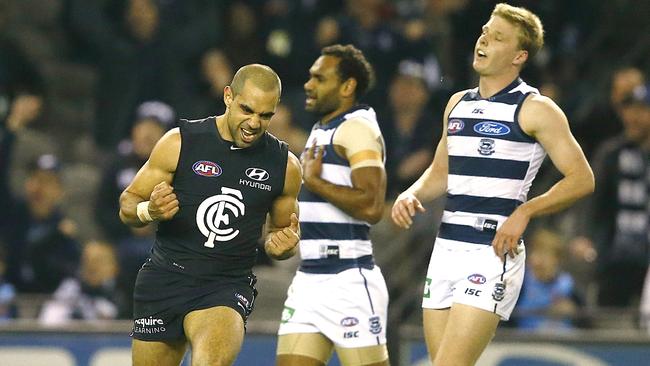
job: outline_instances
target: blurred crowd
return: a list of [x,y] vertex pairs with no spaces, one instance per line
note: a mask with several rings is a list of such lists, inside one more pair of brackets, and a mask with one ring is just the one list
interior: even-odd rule
[[[475,0],[0,0],[0,319],[23,317],[16,300],[23,294],[46,294],[36,316],[45,324],[61,324],[70,319],[130,318],[132,286],[138,269],[147,256],[156,227],[135,229],[122,225],[118,217],[118,197],[147,158],[156,141],[181,118],[192,119],[223,113],[222,92],[238,68],[249,63],[264,63],[275,69],[283,82],[282,100],[269,130],[290,144],[291,150],[300,155],[315,117],[304,111],[303,87],[309,67],[324,45],[351,43],[362,49],[377,71],[377,84],[364,101],[376,108],[387,146],[388,202],[413,182],[428,167],[442,130],[441,120],[444,104],[452,92],[474,86],[471,59],[475,40],[496,1]],[[534,222],[526,234],[529,267],[513,326],[534,330],[598,326],[594,319],[611,309],[634,309],[630,327],[645,327],[650,320],[650,280],[646,280],[650,235],[650,99],[648,74],[650,70],[650,2],[629,0],[507,1],[539,13],[546,30],[546,46],[522,74],[526,81],[557,102],[567,114],[572,129],[594,169],[597,181],[596,195],[565,213]],[[391,317],[402,319],[417,316],[424,276],[441,206],[439,201],[416,223],[413,232],[399,232],[386,218],[373,230],[377,259],[384,269],[391,292]],[[557,172],[545,164],[530,195],[545,190],[557,180]],[[260,256],[261,265],[271,263]]]

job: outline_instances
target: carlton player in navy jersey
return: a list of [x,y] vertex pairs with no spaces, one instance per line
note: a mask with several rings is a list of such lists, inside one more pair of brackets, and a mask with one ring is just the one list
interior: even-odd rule
[[[531,218],[565,208],[594,189],[593,174],[579,146],[572,135],[565,115],[555,103],[521,80],[519,74],[526,61],[532,58],[543,44],[543,29],[539,18],[528,10],[498,3],[475,44],[473,67],[480,77],[477,88],[456,93],[449,99],[444,116],[444,132],[431,165],[416,182],[398,197],[392,209],[392,218],[399,227],[409,228],[417,211],[424,211],[422,204],[446,193],[447,200],[428,270],[423,299],[423,317],[425,336],[431,360],[437,366],[454,366],[473,365],[492,338],[500,320],[508,320],[519,295],[524,273],[525,249],[521,237]],[[563,178],[544,194],[527,201],[528,190],[547,152]]]
[[243,342],[245,320],[252,311],[256,291],[252,268],[255,262],[257,243],[268,215],[269,229],[265,244],[265,251],[274,259],[284,259],[293,255],[300,236],[297,198],[301,183],[301,166],[297,158],[288,151],[287,145],[266,132],[281,95],[280,80],[274,71],[266,66],[254,64],[242,67],[224,91],[226,111],[223,115],[194,121],[180,121],[179,127],[167,133],[157,144],[150,157],[120,198],[120,217],[124,223],[137,227],[158,221],[158,229],[151,256],[139,271],[134,290],[133,365],[179,365],[189,343],[191,347],[193,365],[232,365]]

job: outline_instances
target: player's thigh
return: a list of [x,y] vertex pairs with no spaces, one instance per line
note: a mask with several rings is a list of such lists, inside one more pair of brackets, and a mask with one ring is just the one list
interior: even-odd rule
[[178,366],[182,360],[186,350],[186,342],[184,341],[165,342],[155,341],[144,341],[133,339],[132,344],[132,358],[133,366]]
[[450,309],[443,337],[435,358],[433,363],[437,366],[455,366],[474,365],[481,354],[493,337],[499,322],[499,316],[494,313],[467,305],[454,303]]
[[244,339],[244,323],[241,315],[233,309],[225,306],[218,306],[210,308],[192,311],[185,316],[183,324],[186,335],[190,343],[192,351],[192,366],[196,366],[209,365],[214,366],[231,365],[237,357]]
[[333,343],[321,333],[292,333],[278,336],[276,366],[322,366],[326,364],[331,357],[333,349]]
[[445,329],[446,328],[449,315],[449,309],[425,309],[423,311],[423,327],[427,348],[431,359],[434,359],[441,344]]
[[355,348],[350,348],[336,347],[337,354],[340,361],[343,366],[389,366],[388,353],[386,344],[372,346]]

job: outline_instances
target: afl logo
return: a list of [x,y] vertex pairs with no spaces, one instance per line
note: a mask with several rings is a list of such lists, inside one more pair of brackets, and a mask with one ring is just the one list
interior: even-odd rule
[[213,162],[209,161],[202,160],[196,162],[192,165],[192,169],[196,174],[207,177],[217,177],[221,175],[223,171],[221,167],[217,164]]
[[501,123],[495,122],[491,122],[485,121],[487,122],[480,122],[474,126],[474,131],[478,133],[483,135],[494,136],[501,136],[510,133],[510,128],[506,125]]
[[268,180],[270,176],[268,172],[264,169],[251,167],[252,168],[248,168],[245,172],[246,176],[253,180],[260,182]]
[[460,132],[464,127],[464,123],[462,120],[458,119],[453,119],[448,121],[448,133],[450,134],[454,134]]
[[486,279],[483,275],[479,274],[473,274],[467,277],[467,278],[471,283],[478,284],[482,284],[486,283]]
[[357,318],[353,317],[344,317],[340,322],[341,326],[348,327],[358,325],[359,321]]
[[241,191],[223,186],[221,189],[222,194],[217,195],[206,198],[199,206],[196,213],[196,222],[199,230],[207,239],[203,246],[214,249],[215,241],[221,242],[230,240],[236,237],[240,231],[230,226],[232,222],[231,215],[236,218],[245,214],[245,207]]

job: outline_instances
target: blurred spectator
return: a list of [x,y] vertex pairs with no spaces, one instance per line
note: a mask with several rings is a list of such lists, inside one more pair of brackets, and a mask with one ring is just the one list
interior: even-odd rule
[[116,319],[118,312],[118,297],[116,289],[116,281],[119,270],[115,253],[111,244],[103,242],[94,241],[85,244],[83,249],[80,270],[77,276],[70,278],[66,278],[56,290],[51,299],[45,302],[39,316],[39,321],[45,325],[62,325],[73,319],[88,320],[97,320]]
[[441,126],[440,117],[428,109],[429,93],[424,80],[424,68],[422,64],[411,61],[402,61],[398,69],[398,74],[392,81],[389,91],[389,98],[388,109],[381,118],[381,123],[386,141],[387,149],[387,155],[386,166],[388,178],[387,197],[393,198],[412,184],[426,169],[430,165],[433,158],[434,147],[441,136]]
[[8,257],[7,279],[15,285],[19,291],[43,292],[47,293],[53,291],[60,283],[63,278],[71,275],[76,271],[79,259],[79,245],[73,237],[76,228],[74,223],[64,217],[60,207],[65,194],[60,174],[60,164],[56,156],[47,154],[41,156],[28,166],[29,172],[24,184],[25,198],[15,198],[5,191],[0,193],[7,196],[1,201],[5,203],[0,212],[11,213],[2,219],[2,236],[7,247]]
[[128,185],[138,171],[147,160],[156,143],[167,131],[176,125],[176,117],[173,109],[168,105],[159,101],[149,101],[141,104],[137,109],[135,120],[130,139],[122,141],[118,148],[118,152],[103,172],[102,184],[98,193],[95,212],[97,220],[104,234],[111,242],[116,244],[116,248],[119,265],[121,269],[119,281],[124,301],[120,309],[120,317],[130,317],[132,312],[132,290],[138,270],[147,259],[154,240],[155,225],[151,225],[141,228],[133,228],[123,224],[118,217],[120,194]]
[[403,55],[400,46],[403,42],[401,36],[392,26],[390,20],[395,15],[389,2],[382,0],[347,0],[345,14],[337,19],[339,39],[334,42],[339,43],[350,43],[362,50],[376,71],[376,86],[366,95],[365,100],[372,105],[382,105],[385,101],[385,92],[400,59]]
[[519,329],[542,331],[555,331],[565,329],[573,328],[572,318],[577,314],[577,304],[575,300],[574,283],[571,275],[561,270],[560,265],[561,259],[565,257],[566,253],[562,240],[556,233],[548,230],[541,229],[534,232],[531,237],[530,243],[527,247],[528,253],[528,263],[520,296],[518,301],[515,321]]
[[646,86],[639,86],[622,100],[619,109],[620,116],[623,122],[623,135],[606,140],[598,149],[593,163],[596,180],[596,190],[591,200],[589,236],[594,243],[598,253],[598,282],[599,286],[598,303],[602,306],[629,306],[635,303],[639,298],[648,265],[648,243],[650,232],[647,211],[650,187],[650,164],[648,158],[650,150],[650,98]]
[[17,317],[17,308],[14,302],[16,294],[14,286],[5,280],[5,274],[7,266],[7,261],[6,252],[3,246],[0,244],[0,324]]
[[224,50],[214,48],[209,50],[203,55],[200,66],[201,74],[201,80],[199,88],[199,95],[194,97],[194,105],[192,115],[186,117],[193,119],[202,118],[213,115],[219,115],[226,111],[223,102],[223,93],[225,86],[228,86],[234,75],[233,68]]
[[278,104],[275,114],[269,126],[268,131],[280,139],[288,143],[290,151],[299,157],[302,153],[308,136],[306,132],[295,124],[292,118],[292,112],[285,104]]
[[116,242],[131,235],[131,229],[120,221],[118,215],[120,194],[126,188],[140,168],[145,163],[158,140],[163,136],[166,131],[175,126],[176,118],[174,110],[168,105],[159,101],[149,101],[141,104],[136,110],[135,119],[131,133],[131,138],[120,143],[117,154],[104,170],[102,180],[102,184],[98,193],[95,212],[97,220],[105,236],[113,242]]
[[224,47],[227,51],[233,67],[237,69],[247,64],[259,62],[263,59],[264,51],[264,44],[260,32],[259,25],[260,21],[256,15],[256,9],[246,1],[234,1],[231,5],[227,13],[227,18],[225,22],[228,31],[225,35],[224,43]]
[[184,113],[191,108],[189,97],[191,87],[186,84],[190,78],[190,65],[197,60],[210,43],[214,43],[217,26],[217,2],[174,0],[159,1],[151,0],[110,0],[103,2],[71,0],[69,17],[75,34],[95,56],[100,77],[96,92],[97,114],[94,132],[95,140],[101,148],[109,151],[131,131],[132,112],[139,103],[146,100],[163,100],[172,104]]
[[645,81],[645,76],[639,69],[632,67],[625,67],[617,70],[612,74],[608,98],[607,102],[601,103],[597,103],[592,110],[583,121],[578,121],[579,123],[574,129],[576,132],[576,137],[583,148],[587,157],[591,158],[596,148],[607,138],[618,135],[623,127],[619,111],[622,102],[634,89],[644,85]]

